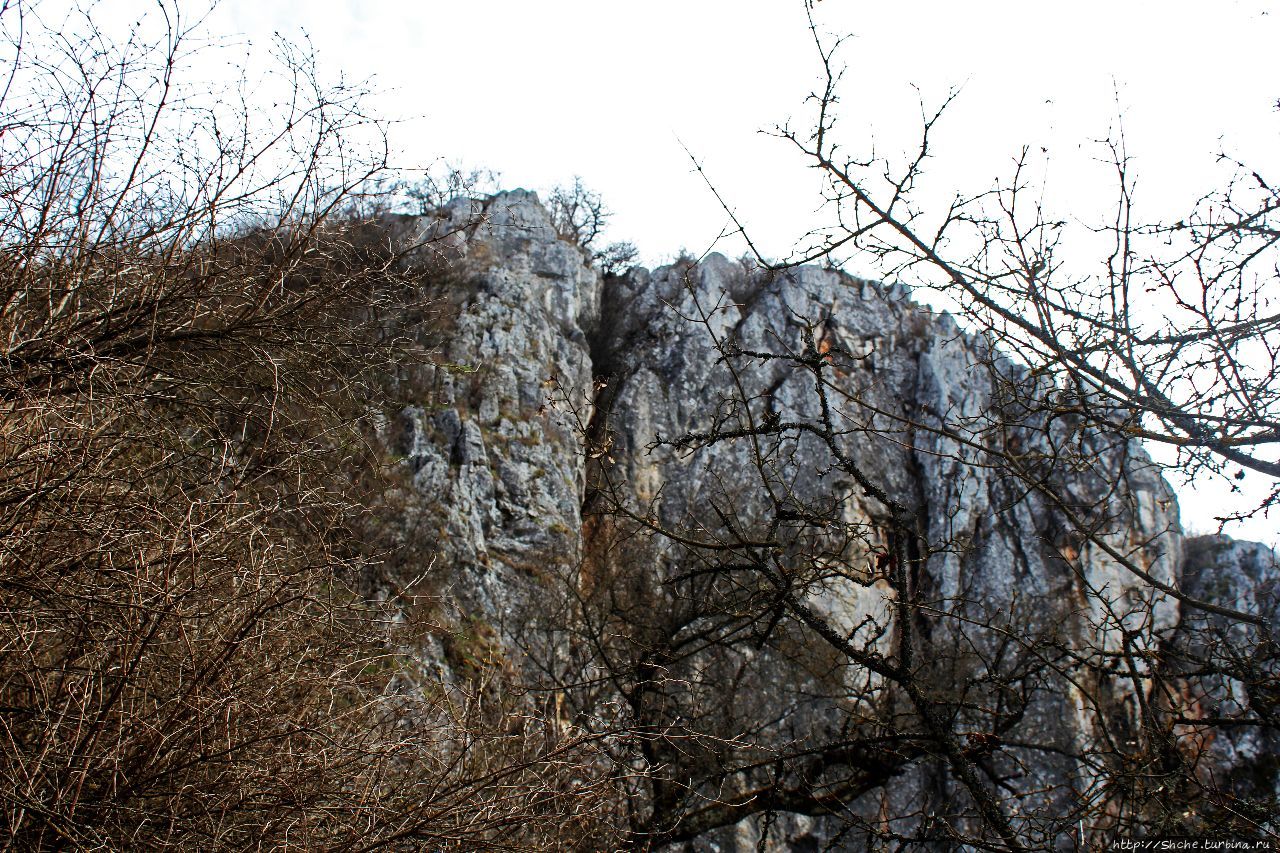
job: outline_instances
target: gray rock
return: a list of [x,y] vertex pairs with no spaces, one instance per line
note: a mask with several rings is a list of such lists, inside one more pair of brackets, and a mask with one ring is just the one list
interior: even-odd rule
[[[559,238],[534,193],[518,190],[480,202],[464,200],[401,226],[406,240],[427,240],[456,259],[462,279],[442,361],[420,399],[401,413],[395,442],[412,477],[414,523],[434,530],[443,582],[460,608],[492,623],[513,659],[530,653],[535,612],[555,579],[571,576],[599,545],[582,509],[602,476],[619,485],[631,511],[696,535],[723,535],[711,506],[732,514],[741,536],[763,535],[776,514],[776,494],[797,507],[832,509],[831,533],[796,532],[796,553],[818,553],[841,570],[824,572],[805,592],[811,606],[868,648],[888,651],[896,640],[885,587],[870,577],[889,509],[830,464],[830,455],[812,435],[770,440],[768,464],[757,467],[748,442],[655,446],[655,441],[742,420],[725,402],[743,392],[754,420],[814,421],[820,417],[811,375],[788,362],[735,355],[739,351],[800,354],[808,336],[831,357],[833,405],[844,453],[893,499],[911,508],[930,541],[945,545],[929,555],[921,583],[940,615],[931,622],[955,633],[931,639],[940,648],[961,640],[995,658],[1005,628],[1032,643],[1065,643],[1090,656],[1129,650],[1145,660],[1169,643],[1198,654],[1215,630],[1244,645],[1261,641],[1241,628],[1187,616],[1176,600],[1150,588],[1093,542],[1075,536],[1059,508],[986,460],[982,444],[1001,423],[1042,451],[1046,440],[1077,440],[1036,413],[1010,415],[1008,389],[1031,387],[1017,369],[959,330],[953,318],[917,307],[903,285],[885,286],[824,269],[800,268],[771,278],[720,255],[602,281],[577,248]],[[1182,540],[1173,493],[1138,444],[1089,434],[1076,449],[1091,463],[1054,486],[1084,506],[1102,501],[1111,509],[1096,537],[1166,584],[1253,612],[1280,615],[1275,553],[1221,538]],[[1028,702],[1010,739],[1034,740],[1045,748],[1019,751],[1015,788],[1060,797],[1088,785],[1093,770],[1066,755],[1087,753],[1114,709],[1137,725],[1133,680],[1087,681],[1075,686],[1051,679]],[[792,716],[798,739],[843,725],[845,710],[873,693],[864,671],[846,666],[834,683],[798,671],[766,651],[744,655],[759,672],[749,683],[763,706],[786,708],[800,692],[821,688],[827,698]],[[853,810],[869,817],[881,807],[907,812],[963,796],[953,781],[927,769],[913,769],[892,789]],[[1208,746],[1204,766],[1235,775],[1271,756],[1272,774],[1253,786],[1275,785],[1275,741],[1246,730]],[[1260,700],[1228,678],[1188,686],[1199,714],[1238,713]],[[687,552],[661,541],[651,545],[653,607],[681,607],[663,583],[690,566]],[[830,835],[826,819],[791,816],[775,824],[780,849],[801,849]],[[757,830],[745,823],[695,849],[755,850]],[[971,678],[981,674],[971,660],[946,677]],[[584,432],[597,442],[594,463],[582,446]]]

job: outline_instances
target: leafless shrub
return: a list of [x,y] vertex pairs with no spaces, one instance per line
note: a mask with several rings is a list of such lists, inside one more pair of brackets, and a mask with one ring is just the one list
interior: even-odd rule
[[403,195],[410,203],[412,213],[419,215],[429,215],[443,208],[448,202],[461,197],[470,197],[496,192],[501,177],[492,170],[466,167],[449,163],[438,163],[413,179],[403,179],[395,183],[393,192]]
[[634,264],[639,254],[636,247],[628,242],[615,242],[598,249],[595,244],[604,231],[611,213],[606,207],[600,194],[586,187],[576,176],[571,187],[555,187],[545,202],[553,225],[562,238],[580,247],[587,253],[589,261],[607,274],[618,275]]

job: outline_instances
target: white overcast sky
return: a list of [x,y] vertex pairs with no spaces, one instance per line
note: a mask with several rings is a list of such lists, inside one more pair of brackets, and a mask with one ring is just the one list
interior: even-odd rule
[[[421,167],[441,158],[501,171],[504,186],[543,189],[579,176],[615,210],[610,237],[635,241],[647,262],[660,262],[684,247],[698,255],[713,245],[726,217],[691,167],[682,144],[694,152],[769,255],[782,256],[811,222],[816,200],[812,176],[784,144],[757,133],[791,117],[802,123],[819,68],[800,0],[652,0],[642,3],[565,0],[422,0],[412,3],[365,0],[224,0],[211,22],[212,30],[266,44],[275,31],[293,39],[307,32],[328,72],[373,80],[376,111],[402,120],[393,138],[401,166]],[[1118,0],[1063,3],[822,0],[814,13],[822,31],[847,35],[842,135],[854,146],[874,139],[881,154],[905,149],[917,140],[920,99],[935,105],[954,87],[963,87],[936,138],[927,191],[940,198],[989,186],[1025,144],[1048,152],[1039,162],[1047,202],[1058,215],[1095,223],[1107,217],[1111,184],[1096,141],[1114,132],[1120,114],[1138,178],[1137,203],[1147,219],[1180,215],[1224,175],[1214,156],[1221,150],[1266,170],[1276,159],[1280,117],[1280,13],[1259,0]],[[1186,525],[1203,531],[1222,496],[1180,490]],[[1260,520],[1237,533],[1277,543],[1277,521]],[[719,250],[738,255],[742,245],[722,241]]]
[[[704,248],[718,234],[724,218],[691,169],[681,141],[694,152],[775,255],[782,254],[815,200],[801,164],[781,144],[756,133],[790,117],[804,118],[803,98],[815,85],[817,67],[800,0],[651,0],[645,3],[503,0],[421,0],[415,3],[339,0],[224,0],[213,28],[265,42],[275,30],[289,37],[308,32],[328,70],[375,80],[382,113],[411,120],[396,131],[404,166],[443,157],[501,171],[506,185],[543,188],[581,174],[615,209],[614,235],[635,241],[649,258]],[[1271,155],[1276,140],[1280,19],[1264,2],[1079,0],[1069,3],[826,0],[815,7],[823,30],[853,36],[846,46],[845,135],[853,142],[875,136],[883,151],[911,144],[918,129],[919,95],[934,105],[954,86],[964,87],[936,142],[935,184],[974,187],[990,183],[1024,144],[1050,149],[1049,190],[1082,215],[1100,207],[1095,197],[1073,198],[1084,162],[1100,151],[1087,143],[1108,134],[1121,106],[1130,149],[1142,173],[1141,200],[1177,207],[1213,182],[1213,156],[1221,147],[1248,160]]]

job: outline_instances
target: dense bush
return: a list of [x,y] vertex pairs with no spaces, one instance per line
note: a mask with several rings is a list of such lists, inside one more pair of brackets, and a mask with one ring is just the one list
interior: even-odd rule
[[272,73],[252,86],[280,97],[273,117],[251,116],[247,101],[182,83],[193,33],[174,4],[115,40],[101,30],[97,6],[78,9],[70,20],[44,20],[39,9],[15,2],[0,8],[13,76],[0,104],[0,507],[0,832],[24,847],[358,847],[430,843],[439,848],[537,847],[571,835],[574,816],[591,810],[573,733],[543,725],[512,704],[478,703],[479,687],[445,682],[414,663],[415,620],[396,597],[366,600],[372,566],[386,555],[367,514],[377,496],[380,453],[367,420],[379,412],[390,366],[429,356],[430,336],[403,334],[404,317],[428,313],[426,272],[390,246],[361,195],[386,169],[378,125],[360,113],[360,91],[323,85],[308,53],[278,44]]

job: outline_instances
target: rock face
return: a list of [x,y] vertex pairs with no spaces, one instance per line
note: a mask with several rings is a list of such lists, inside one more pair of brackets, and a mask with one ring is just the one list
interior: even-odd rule
[[[1258,627],[1189,609],[1185,612],[1170,645],[1179,655],[1171,668],[1180,676],[1186,717],[1193,719],[1257,717],[1255,709],[1274,709],[1280,699],[1280,670]],[[1274,625],[1280,620],[1280,563],[1275,552],[1260,543],[1238,542],[1224,536],[1201,536],[1186,540],[1181,587],[1193,596],[1264,616]],[[1202,773],[1216,772],[1239,795],[1254,798],[1274,797],[1280,784],[1280,740],[1274,727],[1243,725],[1205,733],[1192,725],[1188,728],[1205,757]],[[1189,677],[1203,661],[1220,657],[1257,664],[1239,666],[1234,673],[1202,678]]]
[[[1139,728],[1143,706],[1158,701],[1150,672],[1124,674],[1110,665],[1072,669],[1057,650],[1071,648],[1084,660],[1135,660],[1161,668],[1165,649],[1183,650],[1168,678],[1183,678],[1189,708],[1202,717],[1229,716],[1256,706],[1264,684],[1190,678],[1194,659],[1214,637],[1257,647],[1259,635],[1195,613],[1137,576],[1124,562],[1187,594],[1275,618],[1280,612],[1276,555],[1263,547],[1212,537],[1182,541],[1173,493],[1135,441],[1089,434],[1010,393],[1035,384],[942,316],[916,306],[905,291],[818,268],[801,268],[770,278],[720,255],[605,280],[554,229],[534,194],[516,190],[481,202],[462,201],[404,225],[413,240],[442,235],[460,270],[450,300],[444,364],[406,384],[420,398],[387,427],[413,493],[401,523],[438,555],[433,573],[465,619],[484,623],[506,658],[544,674],[578,660],[573,637],[539,616],[566,578],[581,608],[602,588],[637,590],[602,616],[634,631],[632,646],[683,641],[685,626],[663,628],[658,617],[717,602],[715,617],[697,615],[726,638],[715,650],[665,658],[660,696],[666,726],[693,726],[681,704],[702,700],[726,706],[716,724],[740,737],[755,717],[774,720],[754,732],[759,741],[799,748],[846,734],[851,717],[873,727],[904,713],[877,678],[770,623],[759,587],[689,587],[709,552],[656,536],[639,545],[594,522],[593,507],[622,508],[638,526],[659,526],[705,542],[777,541],[775,565],[795,565],[805,603],[860,649],[886,656],[902,641],[887,583],[875,573],[890,551],[888,507],[833,460],[833,450],[813,431],[713,441],[706,435],[739,423],[822,423],[824,409],[811,373],[796,362],[807,352],[823,354],[836,448],[889,498],[911,509],[931,551],[915,555],[922,571],[910,581],[931,607],[916,627],[934,684],[964,684],[955,731],[987,732],[996,718],[1009,748],[989,768],[1009,791],[1016,831],[1043,838],[1036,811],[1066,814],[1104,773],[1090,758],[1099,739]],[[850,805],[845,821],[787,813],[765,825],[770,849],[861,849],[862,841],[838,834],[851,818],[901,833],[920,832],[929,814],[966,795],[943,764],[911,761]],[[1262,730],[1233,730],[1204,745],[1206,769],[1248,775],[1245,795],[1276,796],[1278,742]],[[993,434],[1012,459],[1044,458],[1051,449],[1090,462],[1040,492],[988,461]],[[762,825],[749,821],[676,841],[700,849],[757,849]],[[1073,507],[1107,507],[1080,537]],[[724,776],[718,797],[731,801],[749,779]],[[599,718],[598,696],[575,707],[578,721]],[[614,672],[634,715],[658,707],[630,695]],[[631,675],[645,659],[628,652]],[[762,606],[763,620],[741,616]]]
[[416,538],[429,540],[448,569],[444,574],[454,596],[471,613],[499,620],[512,606],[512,592],[553,564],[573,564],[581,554],[581,512],[586,463],[571,421],[545,405],[553,387],[575,388],[578,401],[589,400],[593,374],[586,332],[599,321],[600,280],[575,247],[559,239],[535,195],[516,190],[483,203],[460,199],[435,217],[412,221],[401,239],[411,244],[433,241],[453,253],[467,273],[464,280],[448,282],[442,365],[407,384],[422,400],[402,410],[389,442],[409,469],[414,502],[405,524],[429,528]]

